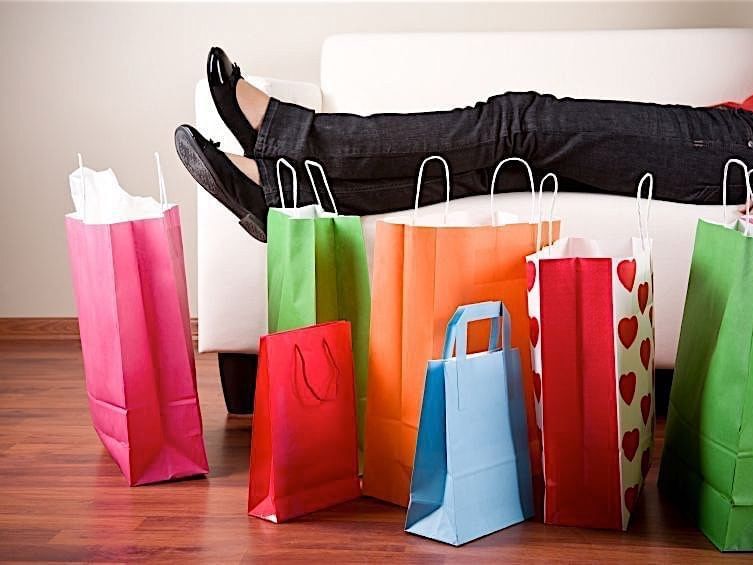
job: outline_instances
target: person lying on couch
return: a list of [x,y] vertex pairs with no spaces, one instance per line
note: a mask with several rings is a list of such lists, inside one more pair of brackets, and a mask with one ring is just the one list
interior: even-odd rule
[[[709,108],[629,102],[558,98],[533,92],[500,94],[469,107],[451,110],[403,114],[396,113],[367,115],[321,113],[274,99],[243,80],[240,70],[219,47],[211,48],[207,62],[208,83],[218,113],[243,148],[244,156],[223,153],[216,142],[205,139],[193,126],[180,125],[174,133],[179,158],[196,181],[239,218],[241,224],[254,238],[265,242],[267,208],[281,205],[275,171],[276,159],[283,157],[296,163],[308,158],[322,163],[332,181],[331,186],[340,214],[370,215],[412,208],[415,196],[415,178],[419,162],[429,154],[442,154],[453,167],[451,198],[489,193],[491,169],[504,157],[514,156],[526,159],[537,172],[555,172],[560,178],[560,189],[585,192],[594,191],[633,196],[637,179],[648,169],[656,178],[655,198],[684,203],[705,204],[722,202],[719,178],[726,161],[734,156],[753,164],[753,95],[741,104],[727,104]],[[426,179],[422,204],[433,204],[444,200],[444,177],[437,175]],[[729,201],[737,205],[746,201],[744,179],[735,178],[729,182]],[[301,205],[315,201],[309,179],[303,179],[299,201]],[[501,182],[501,191],[520,190],[513,176]]]

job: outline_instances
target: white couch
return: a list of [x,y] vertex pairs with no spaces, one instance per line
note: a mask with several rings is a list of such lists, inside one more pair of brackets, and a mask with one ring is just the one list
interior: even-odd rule
[[[741,100],[753,93],[753,30],[737,29],[685,30],[396,34],[360,34],[332,36],[324,42],[321,58],[321,86],[256,77],[251,80],[273,96],[321,111],[366,114],[378,112],[410,112],[466,106],[500,92],[533,90],[560,96],[689,104],[703,106],[726,100]],[[266,321],[265,247],[246,234],[234,217],[202,189],[198,188],[199,350],[254,353]],[[682,205],[655,201],[652,208],[651,231],[654,242],[657,367],[673,367],[696,224],[698,217],[721,218],[721,207]],[[595,238],[628,237],[638,233],[634,198],[595,194],[565,193],[557,200],[563,235],[580,234]],[[224,150],[240,152],[240,147],[218,117],[204,80],[196,89],[197,126],[205,135],[221,141]],[[502,194],[497,201],[498,208],[527,217],[530,204],[529,193]],[[453,209],[474,209],[488,206],[488,197],[480,196],[453,201]],[[370,257],[377,215],[362,219]],[[244,53],[232,53],[243,69]]]

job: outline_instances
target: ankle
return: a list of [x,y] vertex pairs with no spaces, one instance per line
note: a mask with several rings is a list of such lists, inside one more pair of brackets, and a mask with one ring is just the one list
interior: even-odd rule
[[253,129],[258,131],[261,125],[269,103],[270,97],[260,90],[244,80],[239,80],[236,86],[236,97],[240,108]]
[[234,154],[226,153],[227,156],[232,163],[244,174],[256,184],[260,186],[260,177],[258,165],[255,160]]

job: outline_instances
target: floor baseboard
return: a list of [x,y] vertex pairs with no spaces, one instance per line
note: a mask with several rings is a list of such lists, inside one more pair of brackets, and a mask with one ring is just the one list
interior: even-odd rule
[[[16,317],[12,318],[0,318],[0,340],[79,340],[78,322],[77,318],[69,317]],[[198,337],[198,322],[196,318],[191,318],[190,324],[192,337],[195,342]]]

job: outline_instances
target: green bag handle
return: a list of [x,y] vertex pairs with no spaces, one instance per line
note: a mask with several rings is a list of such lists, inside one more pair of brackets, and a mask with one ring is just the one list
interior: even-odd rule
[[276,169],[277,183],[282,209],[286,208],[282,185],[281,174],[281,165],[283,165],[291,171],[292,175],[293,208],[297,209],[298,193],[298,187],[297,174],[295,169],[285,158],[279,158],[276,163]]
[[304,161],[304,165],[311,183],[318,206],[323,209],[322,203],[318,192],[316,186],[311,169],[314,168],[318,169],[322,178],[328,195],[334,211],[335,215],[339,215],[336,204],[327,179],[324,169],[321,164],[315,161],[308,159]]
[[[722,189],[723,223],[727,224],[727,192],[729,169],[730,165],[736,164],[742,167],[746,186],[746,196],[748,201],[753,200],[753,189],[751,185],[751,175],[753,175],[753,169],[749,169],[743,160],[736,158],[731,158],[726,162],[723,170]],[[745,215],[746,220],[745,224],[745,236],[749,236],[751,227],[751,210],[749,207]]]

